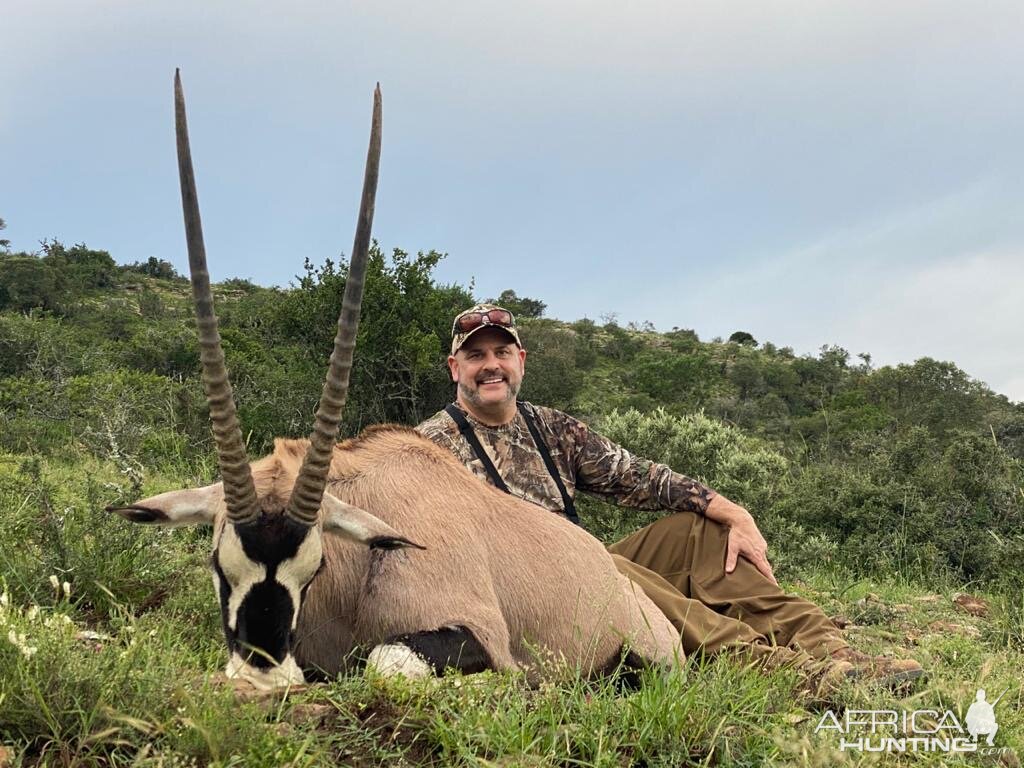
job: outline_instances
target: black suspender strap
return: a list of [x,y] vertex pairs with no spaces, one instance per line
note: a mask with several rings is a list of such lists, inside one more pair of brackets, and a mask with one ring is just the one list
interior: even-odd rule
[[[483,466],[492,484],[502,491],[511,495],[511,491],[501,477],[489,456],[482,446],[471,425],[461,410],[454,404],[448,404],[444,410],[454,420],[460,431]],[[578,525],[580,524],[573,500],[569,495],[552,459],[547,445],[541,437],[529,411],[524,408],[521,402],[517,406],[527,425],[531,435],[548,471],[555,483],[562,497],[564,512],[570,521]]]
[[474,453],[481,462],[492,484],[505,493],[510,494],[510,490],[504,482],[490,458],[480,443],[472,427],[460,409],[453,404],[448,404],[445,409],[446,413],[453,419],[459,428],[460,432],[470,445]]
[[526,422],[532,437],[549,473],[554,481],[562,497],[564,512],[571,522],[579,525],[580,521],[575,509],[574,501],[569,495],[562,479],[554,463],[547,445],[542,438],[531,414],[521,401],[516,406]]

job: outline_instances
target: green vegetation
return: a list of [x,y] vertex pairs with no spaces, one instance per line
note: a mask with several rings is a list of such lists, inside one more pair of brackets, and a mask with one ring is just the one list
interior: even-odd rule
[[[4,765],[511,765],[861,765],[855,753],[839,754],[836,739],[812,733],[824,707],[950,709],[962,716],[978,687],[1008,692],[999,708],[998,746],[1024,749],[1019,670],[1024,663],[1024,524],[1024,407],[995,394],[952,364],[928,359],[879,369],[835,346],[804,357],[738,330],[727,342],[702,342],[693,331],[544,318],[545,303],[506,291],[499,298],[519,313],[529,354],[524,397],[576,413],[631,449],[700,478],[752,509],[768,538],[779,577],[845,623],[850,641],[861,650],[916,656],[933,675],[905,702],[874,688],[851,685],[823,703],[797,694],[798,678],[785,670],[766,675],[726,659],[687,668],[679,678],[648,676],[640,690],[619,690],[613,680],[528,690],[515,676],[452,677],[415,685],[355,676],[262,701],[249,701],[215,678],[226,654],[207,571],[208,531],[145,529],[108,516],[102,508],[163,490],[209,482],[215,475],[187,281],[157,258],[118,267],[105,251],[46,242],[41,254],[10,253],[0,240],[0,762]],[[266,452],[274,436],[303,436],[309,428],[329,354],[346,270],[329,261],[310,265],[283,291],[233,279],[214,287],[224,343],[251,454]],[[440,408],[453,393],[444,362],[453,314],[475,300],[464,287],[434,282],[438,253],[385,252],[373,247],[344,434],[382,420],[413,424]],[[590,531],[610,541],[646,523],[648,516],[587,499],[580,506]],[[961,591],[985,596],[984,615],[967,614],[953,602]],[[947,764],[948,756],[923,754],[892,757],[886,764]]]

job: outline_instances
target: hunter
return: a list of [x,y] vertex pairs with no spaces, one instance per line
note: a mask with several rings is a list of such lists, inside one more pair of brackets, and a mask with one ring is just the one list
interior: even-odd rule
[[579,490],[628,507],[670,513],[656,522],[607,547],[621,573],[641,587],[680,632],[686,655],[729,653],[747,655],[766,668],[789,665],[819,680],[861,676],[894,684],[916,679],[923,671],[915,660],[866,655],[852,648],[819,606],[779,588],[768,559],[766,542],[750,512],[705,485],[665,466],[636,456],[566,413],[517,400],[527,357],[512,312],[492,304],[479,304],[458,314],[453,323],[449,370],[457,388],[456,401],[416,427],[423,435],[449,450],[482,480],[578,524],[573,498]]

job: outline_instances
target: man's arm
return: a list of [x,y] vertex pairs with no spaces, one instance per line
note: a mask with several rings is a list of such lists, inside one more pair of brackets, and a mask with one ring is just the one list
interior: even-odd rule
[[693,479],[671,470],[668,466],[635,456],[625,449],[577,420],[561,413],[567,423],[558,425],[554,439],[573,453],[572,463],[576,471],[575,485],[578,489],[600,495],[622,505],[640,509],[660,509],[668,511],[689,511],[706,515],[709,519],[729,527],[729,534],[725,569],[728,574],[734,572],[739,556],[744,556],[768,578],[775,582],[772,568],[767,558],[767,545],[752,516],[747,510]]

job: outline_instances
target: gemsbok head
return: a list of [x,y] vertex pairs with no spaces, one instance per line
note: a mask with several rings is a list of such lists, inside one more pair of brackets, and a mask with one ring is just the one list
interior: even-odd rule
[[203,488],[172,491],[125,506],[107,508],[134,522],[168,525],[214,524],[212,567],[229,651],[228,676],[245,678],[262,687],[303,682],[303,675],[293,656],[296,628],[304,592],[324,561],[323,531],[337,534],[371,548],[391,549],[417,546],[376,517],[324,492],[347,392],[360,311],[377,184],[381,141],[381,98],[379,85],[374,92],[371,132],[356,232],[333,351],[305,457],[296,476],[290,476],[273,461],[250,465],[239,424],[214,310],[192,163],[180,73],[176,72],[174,88],[178,165],[192,288],[201,352],[202,378],[208,403],[222,481]]

